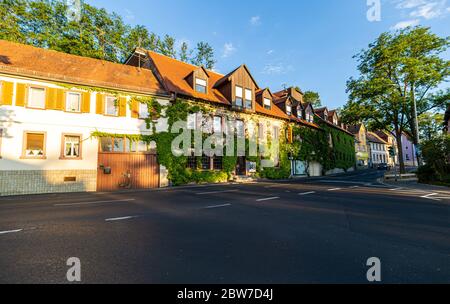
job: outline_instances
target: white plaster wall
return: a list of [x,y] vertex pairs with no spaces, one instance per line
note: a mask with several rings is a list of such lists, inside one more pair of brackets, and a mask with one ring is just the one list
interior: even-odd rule
[[[0,126],[3,130],[3,135],[0,154],[0,170],[36,170],[97,169],[98,140],[89,135],[95,131],[123,134],[151,134],[151,130],[147,130],[145,121],[131,117],[131,109],[127,106],[127,117],[111,117],[95,114],[96,108],[96,93],[91,93],[90,113],[69,113],[62,111],[29,109],[24,107],[0,106]],[[24,131],[42,131],[47,133],[46,142],[46,159],[41,160],[27,159],[21,159]],[[60,160],[62,133],[69,133],[82,134],[82,160]],[[0,75],[0,81],[18,82],[56,88],[59,86],[44,82],[13,78]],[[158,132],[167,130],[167,119],[162,118],[155,124]],[[169,101],[161,98],[157,100],[165,106]],[[13,98],[15,101],[15,90]]]

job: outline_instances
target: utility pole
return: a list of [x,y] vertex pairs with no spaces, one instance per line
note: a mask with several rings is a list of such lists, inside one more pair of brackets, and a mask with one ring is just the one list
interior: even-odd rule
[[415,147],[415,151],[418,166],[422,166],[421,151],[420,146],[420,142],[419,127],[417,111],[417,104],[414,93],[414,84],[412,84],[411,89],[411,97],[413,101],[413,108],[414,130],[415,141],[416,143],[414,149]]

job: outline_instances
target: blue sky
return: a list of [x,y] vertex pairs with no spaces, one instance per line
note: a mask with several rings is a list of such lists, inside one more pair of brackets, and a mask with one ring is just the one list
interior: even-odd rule
[[[249,67],[260,87],[269,87],[273,91],[281,90],[285,86],[297,85],[304,90],[314,90],[320,93],[324,104],[331,108],[343,106],[347,102],[346,83],[350,76],[357,76],[356,63],[352,56],[375,39],[380,33],[409,25],[419,24],[431,27],[433,32],[441,36],[450,36],[450,0],[381,0],[381,20],[370,22],[367,17],[367,13],[373,6],[366,3],[378,0],[303,0],[297,1],[275,0],[229,0],[225,1],[213,0],[146,0],[84,0],[91,4],[118,13],[129,24],[142,24],[158,34],[170,34],[179,41],[187,41],[193,47],[197,41],[208,41],[215,49],[217,62],[216,69],[224,75],[244,62]],[[450,59],[450,52],[446,52],[445,57]]]

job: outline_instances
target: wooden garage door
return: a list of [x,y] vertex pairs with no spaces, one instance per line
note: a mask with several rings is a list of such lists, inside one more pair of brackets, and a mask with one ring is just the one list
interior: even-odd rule
[[[157,157],[155,154],[133,153],[99,153],[98,162],[97,191],[113,191],[125,189],[147,189],[159,187],[159,166],[157,161]],[[110,168],[110,174],[104,171],[109,171]]]

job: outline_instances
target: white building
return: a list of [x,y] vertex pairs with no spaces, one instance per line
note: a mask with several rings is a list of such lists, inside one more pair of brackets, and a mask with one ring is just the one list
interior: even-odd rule
[[[56,52],[4,41],[0,41],[0,50],[3,58],[0,62],[0,195],[58,192],[75,192],[105,190],[115,190],[122,183],[126,184],[127,178],[123,172],[127,172],[127,168],[119,168],[123,162],[128,161],[143,164],[142,173],[149,177],[141,181],[148,187],[160,187],[159,173],[160,169],[151,145],[143,142],[129,142],[125,137],[118,139],[92,137],[92,133],[99,132],[118,134],[150,134],[145,121],[147,109],[131,99],[131,96],[154,97],[162,104],[166,104],[170,101],[163,89],[150,71],[129,66]],[[156,124],[157,130],[163,130],[168,126],[162,117]]]
[[387,146],[387,143],[376,134],[372,132],[367,132],[367,140],[369,144],[370,150],[370,160],[369,162],[371,167],[378,165],[383,163],[388,164],[389,160],[389,154]]

